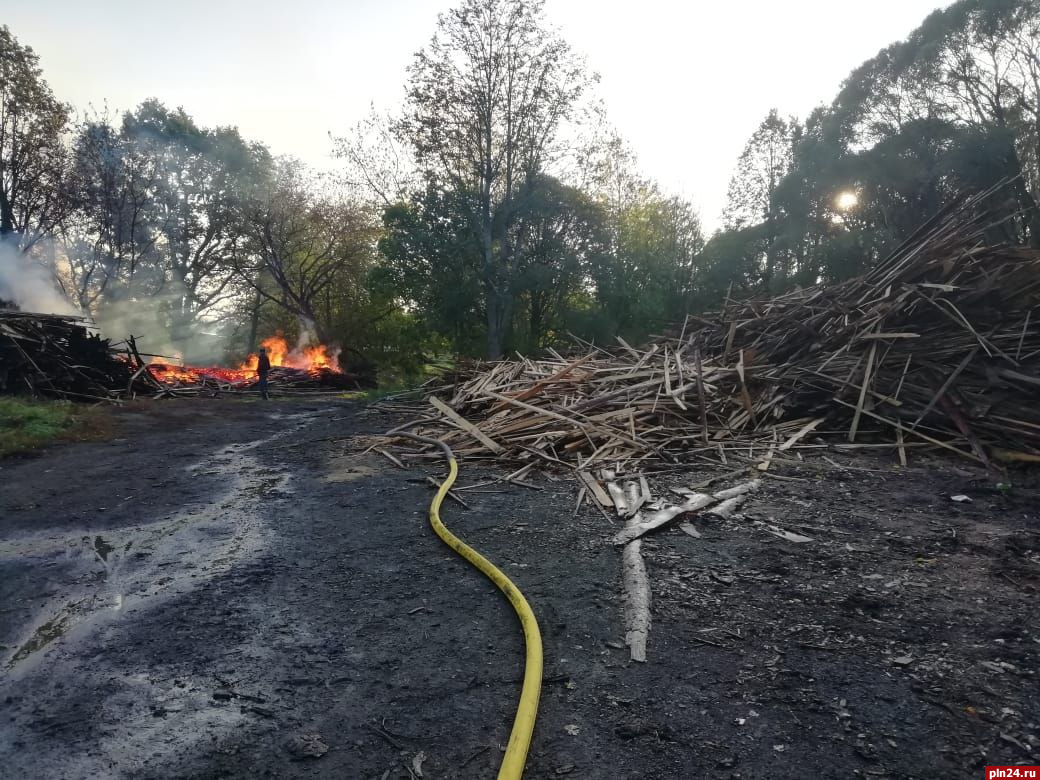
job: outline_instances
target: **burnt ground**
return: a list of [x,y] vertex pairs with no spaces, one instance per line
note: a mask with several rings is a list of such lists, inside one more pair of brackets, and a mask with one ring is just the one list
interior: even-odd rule
[[[424,516],[431,492],[419,467],[403,472],[378,455],[359,455],[370,435],[397,422],[345,402],[248,402],[201,400],[146,404],[115,413],[116,439],[55,447],[34,458],[0,460],[0,777],[24,778],[413,777],[490,777],[495,774],[518,696],[522,651],[519,628],[503,596],[432,536]],[[632,664],[621,641],[619,557],[608,540],[617,527],[591,508],[571,517],[576,488],[570,480],[541,481],[542,490],[489,488],[465,492],[471,510],[448,504],[445,522],[501,566],[526,593],[543,627],[546,664],[543,698],[526,776],[609,778],[979,778],[985,764],[1033,764],[1040,749],[1039,645],[1040,491],[1029,473],[1012,474],[1009,490],[958,462],[915,457],[909,469],[894,468],[890,459],[831,455],[778,465],[738,520],[694,519],[700,539],[671,528],[644,542],[654,596],[647,664]],[[687,487],[713,474],[694,469],[657,484]],[[493,473],[462,463],[462,485],[488,480]],[[796,544],[767,533],[766,523],[812,538]]]

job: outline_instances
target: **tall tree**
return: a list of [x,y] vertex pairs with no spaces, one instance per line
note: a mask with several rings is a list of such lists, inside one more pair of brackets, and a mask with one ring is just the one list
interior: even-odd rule
[[781,259],[777,240],[779,231],[774,208],[774,198],[781,182],[791,169],[793,146],[802,129],[796,120],[787,121],[780,117],[776,109],[772,109],[747,142],[737,163],[737,169],[730,183],[724,217],[727,228],[736,230],[760,224],[763,243],[762,279],[767,290],[773,288]]
[[378,244],[383,261],[375,272],[381,287],[386,290],[393,290],[408,308],[418,312],[430,329],[446,336],[455,352],[466,354],[479,353],[486,348],[486,314],[483,307],[481,276],[482,252],[470,221],[472,201],[470,194],[429,184],[406,203],[402,202],[385,209],[383,217],[384,234]]
[[487,329],[487,353],[490,358],[501,357],[513,311],[521,250],[512,226],[529,197],[538,173],[549,168],[556,152],[559,130],[572,112],[588,81],[583,63],[573,55],[567,43],[545,25],[542,0],[463,0],[460,6],[439,18],[437,32],[427,47],[417,54],[409,70],[406,114],[398,130],[412,145],[419,166],[429,181],[439,182],[467,196],[468,220],[480,246]]
[[1040,3],[1035,0],[962,0],[932,14],[904,41],[891,45],[851,74],[834,105],[836,115],[850,130],[851,142],[860,147],[899,133],[910,124],[931,121],[946,122],[980,143],[980,154],[1003,173],[1015,177],[1016,197],[1026,217],[1021,224],[1025,238],[1040,246],[1040,105]]
[[173,341],[189,350],[197,321],[218,311],[222,304],[238,294],[235,259],[241,251],[245,237],[243,203],[247,194],[262,186],[271,169],[270,153],[261,145],[244,141],[236,128],[200,128],[182,108],[172,111],[152,99],[124,117],[121,132],[139,142],[156,167],[156,185],[151,207],[153,223],[160,234],[156,247],[157,257],[151,295],[156,296],[169,323]]
[[269,186],[260,190],[247,209],[246,228],[249,239],[239,256],[237,267],[242,278],[249,283],[260,297],[272,301],[304,321],[322,343],[329,341],[333,308],[332,291],[344,292],[360,287],[371,258],[376,236],[372,218],[364,206],[321,191],[298,160],[284,159],[278,161],[274,177]]
[[[65,281],[66,293],[85,311],[95,312],[105,303],[151,293],[157,241],[161,234],[155,211],[159,182],[157,160],[133,135],[119,130],[102,116],[81,124],[73,144],[73,162],[68,191],[77,209],[62,227],[68,270]],[[143,285],[138,284],[140,272],[146,277]]]
[[666,197],[655,183],[639,173],[635,154],[616,133],[609,133],[588,157],[586,179],[603,214],[605,242],[604,250],[593,255],[587,272],[593,285],[600,316],[600,334],[611,338],[620,333],[632,338],[639,338],[681,316],[692,301],[696,274],[696,259],[704,243],[699,219],[690,205],[681,199]]
[[520,296],[517,323],[525,337],[521,343],[524,349],[532,350],[552,343],[554,332],[563,328],[570,304],[587,293],[590,269],[601,263],[607,248],[606,220],[603,209],[592,197],[549,176],[543,176],[534,186],[532,198],[517,224],[516,244],[523,247],[517,286]]
[[55,98],[42,75],[37,56],[31,48],[20,44],[6,26],[0,26],[0,237],[16,234],[19,247],[25,252],[55,229],[71,208],[63,187],[68,157],[63,137],[69,120],[69,107]]

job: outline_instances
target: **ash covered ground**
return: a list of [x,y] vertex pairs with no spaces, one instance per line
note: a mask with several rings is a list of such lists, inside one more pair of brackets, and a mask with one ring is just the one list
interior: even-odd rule
[[[508,736],[522,672],[521,635],[508,604],[489,583],[441,544],[427,527],[428,473],[440,477],[440,465],[402,471],[377,455],[361,455],[372,435],[401,422],[346,402],[253,402],[204,399],[135,405],[114,413],[117,435],[109,442],[58,446],[32,458],[0,460],[0,776],[21,778],[338,777],[493,777]],[[1040,749],[1040,619],[1040,494],[1030,473],[1012,473],[1010,490],[961,463],[917,456],[906,470],[886,458],[832,456],[778,469],[735,520],[693,519],[700,539],[671,528],[644,542],[654,598],[647,664],[633,664],[622,641],[619,557],[609,540],[618,527],[591,509],[571,517],[576,488],[570,479],[538,482],[542,490],[492,486],[464,493],[472,509],[447,505],[445,522],[503,568],[524,591],[542,623],[546,663],[542,703],[526,776],[609,778],[977,778],[985,764],[1034,764]],[[694,467],[655,482],[659,489],[695,484],[713,473]],[[462,485],[485,481],[496,474],[462,463]],[[812,540],[794,544],[765,531],[774,524]]]

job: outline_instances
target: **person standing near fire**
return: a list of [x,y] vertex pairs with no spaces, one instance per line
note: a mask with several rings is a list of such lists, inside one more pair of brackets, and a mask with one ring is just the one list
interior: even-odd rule
[[258,375],[260,395],[263,399],[269,400],[267,375],[272,367],[265,347],[260,347],[258,351],[257,371]]

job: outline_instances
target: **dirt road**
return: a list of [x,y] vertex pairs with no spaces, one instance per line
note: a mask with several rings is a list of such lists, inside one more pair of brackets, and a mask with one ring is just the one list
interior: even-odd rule
[[[204,400],[145,405],[118,413],[114,441],[64,446],[30,459],[0,462],[0,776],[16,778],[493,777],[509,730],[521,673],[520,635],[506,600],[429,532],[424,514],[431,493],[421,470],[400,471],[379,456],[360,456],[368,436],[396,422],[344,402],[262,404]],[[646,543],[655,605],[647,665],[632,665],[621,642],[618,557],[608,540],[615,529],[595,511],[572,517],[573,483],[541,481],[542,490],[468,490],[469,511],[448,505],[446,522],[494,560],[520,585],[538,614],[545,640],[546,675],[527,777],[650,778],[977,778],[986,763],[1036,763],[1040,712],[1036,657],[1040,644],[1040,495],[1028,482],[1001,490],[960,466],[927,461],[897,473],[886,462],[840,460],[785,469],[788,479],[769,481],[741,520],[698,523],[701,539],[671,530]],[[813,540],[794,544],[762,530],[774,522]],[[463,464],[463,484],[478,483],[489,474]],[[675,484],[690,484],[704,474],[682,474]],[[971,503],[951,502],[954,493],[971,494]]]

